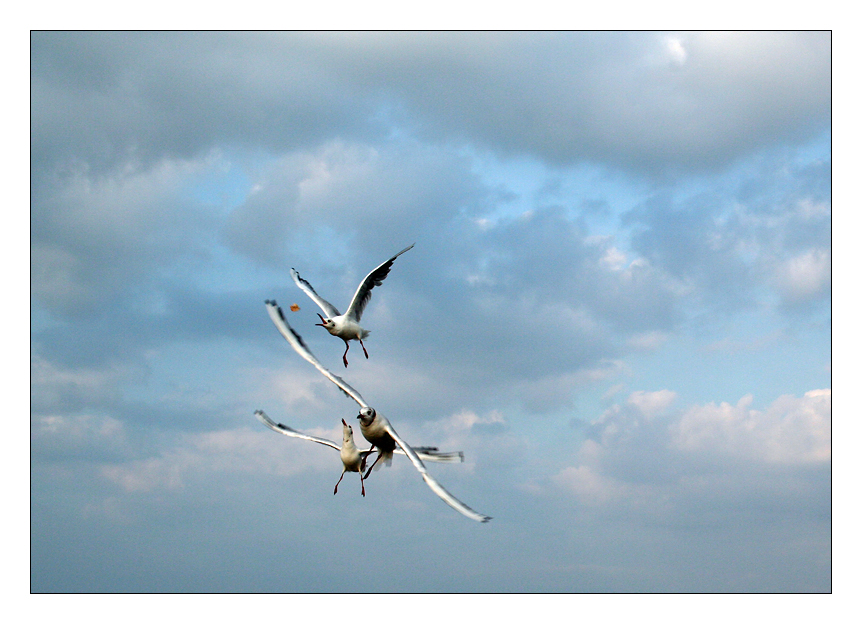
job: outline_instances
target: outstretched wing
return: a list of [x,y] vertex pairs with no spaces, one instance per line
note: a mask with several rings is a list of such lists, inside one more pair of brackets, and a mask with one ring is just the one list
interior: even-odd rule
[[[341,447],[333,441],[308,434],[300,432],[280,423],[275,423],[266,413],[261,410],[257,410],[255,414],[260,421],[266,426],[274,431],[285,435],[315,442],[325,445],[340,451]],[[360,455],[364,458],[368,455],[377,451],[373,449],[360,451]]]
[[282,424],[276,422],[269,418],[267,414],[261,410],[256,410],[255,415],[264,425],[277,432],[285,435],[315,442],[325,445],[340,451],[341,446],[330,440],[314,436],[300,432]]
[[[422,462],[413,449],[397,434],[388,421],[384,419],[383,423],[387,432],[388,432],[405,453],[422,476],[427,485],[445,502],[453,508],[467,517],[480,522],[486,522],[492,518],[476,512],[460,501],[447,491],[434,477],[430,475]],[[377,418],[382,418],[379,414]]]
[[302,278],[295,269],[291,268],[291,276],[299,288],[306,292],[306,293],[325,313],[328,318],[332,318],[340,315],[340,313],[334,306],[318,295],[309,282]]
[[321,373],[332,381],[348,396],[354,400],[362,407],[369,407],[359,393],[342,379],[323,366],[310,351],[301,338],[289,325],[281,309],[275,300],[266,300],[266,305],[269,316],[277,328],[298,354],[315,366]]
[[358,322],[371,296],[371,290],[376,286],[380,286],[389,273],[395,259],[402,254],[411,249],[414,245],[413,244],[396,254],[388,260],[380,265],[368,274],[359,286],[351,302],[345,315],[353,320]]

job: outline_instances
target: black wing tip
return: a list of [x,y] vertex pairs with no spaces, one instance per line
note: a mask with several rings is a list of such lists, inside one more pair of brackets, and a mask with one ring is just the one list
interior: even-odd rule
[[[308,347],[302,338],[293,328],[289,326],[289,328],[292,334],[303,348],[310,352]],[[282,320],[285,320],[283,316],[282,314]],[[280,307],[279,310],[280,312]]]

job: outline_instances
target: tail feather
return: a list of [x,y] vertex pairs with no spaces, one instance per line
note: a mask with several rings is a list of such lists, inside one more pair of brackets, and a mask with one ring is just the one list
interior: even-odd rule
[[391,466],[393,457],[393,451],[379,451],[380,455],[380,462],[384,463],[387,466]]

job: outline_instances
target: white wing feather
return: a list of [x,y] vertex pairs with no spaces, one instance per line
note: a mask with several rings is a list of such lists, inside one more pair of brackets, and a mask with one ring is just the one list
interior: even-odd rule
[[321,373],[332,381],[348,396],[354,400],[362,407],[369,407],[360,394],[353,388],[337,375],[335,375],[322,365],[310,351],[301,338],[288,324],[281,309],[275,300],[267,300],[266,305],[269,316],[279,331],[297,352],[305,359],[315,366]]
[[318,295],[309,282],[302,278],[295,269],[291,268],[291,275],[297,286],[305,292],[326,314],[327,318],[332,318],[340,315],[340,312],[330,303]]
[[[384,425],[387,431],[406,454],[415,468],[419,471],[427,485],[445,502],[450,506],[468,518],[481,522],[487,522],[492,518],[479,513],[473,510],[456,498],[450,493],[428,473],[424,465],[413,449],[400,437],[388,421],[384,419]],[[379,413],[377,418],[383,418]]]
[[330,440],[314,436],[300,432],[270,419],[262,410],[258,410],[254,413],[262,423],[274,431],[285,435],[315,442],[320,444],[325,445],[340,451],[341,446]]

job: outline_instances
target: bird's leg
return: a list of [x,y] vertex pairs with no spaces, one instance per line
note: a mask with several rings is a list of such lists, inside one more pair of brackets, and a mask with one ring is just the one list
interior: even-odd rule
[[337,494],[337,490],[338,486],[343,478],[344,474],[344,471],[343,471],[340,478],[339,479],[335,486],[334,493],[334,495]]
[[379,459],[380,459],[381,455],[379,452],[378,455],[374,462],[373,462],[371,466],[366,473],[364,478],[368,478],[369,475]]
[[360,469],[359,474],[362,488],[361,493],[363,497],[365,496],[364,479],[362,473]]
[[361,338],[360,337],[359,341],[363,349],[366,359],[370,358],[369,357],[366,349],[365,348]]
[[346,355],[349,350],[349,343],[346,339],[345,342],[344,340],[346,347],[343,357],[343,361],[345,368],[348,366],[348,362],[346,358]]
[[367,461],[368,454],[374,449],[374,446],[372,445],[368,453],[362,455],[360,466],[360,471],[359,469],[360,475],[363,471],[364,472]]

